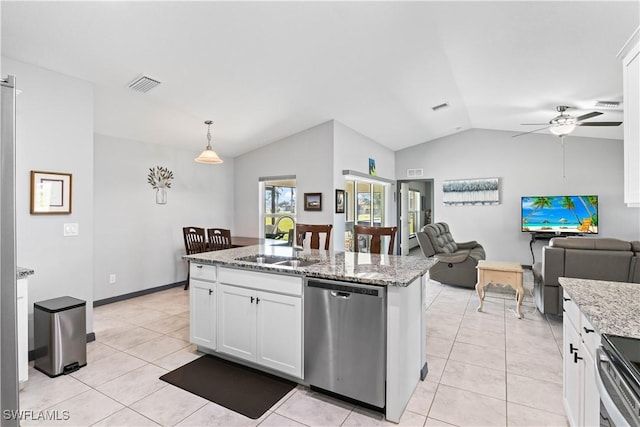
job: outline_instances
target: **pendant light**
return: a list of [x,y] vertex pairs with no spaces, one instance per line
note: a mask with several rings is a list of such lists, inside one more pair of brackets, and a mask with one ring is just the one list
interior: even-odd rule
[[207,126],[208,124],[207,139],[208,143],[205,149],[198,157],[194,159],[196,162],[210,164],[220,164],[224,162],[218,155],[211,147],[211,133],[210,128],[213,123],[210,119],[204,122]]

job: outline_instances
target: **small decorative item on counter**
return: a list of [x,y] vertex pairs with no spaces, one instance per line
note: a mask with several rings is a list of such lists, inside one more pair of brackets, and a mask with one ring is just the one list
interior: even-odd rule
[[156,191],[156,204],[167,204],[167,197],[166,188],[171,188],[171,181],[174,177],[172,171],[165,167],[160,166],[156,166],[149,169],[148,182]]

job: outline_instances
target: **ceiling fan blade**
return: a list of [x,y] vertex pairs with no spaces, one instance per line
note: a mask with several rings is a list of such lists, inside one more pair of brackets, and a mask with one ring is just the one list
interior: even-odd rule
[[598,116],[603,114],[604,113],[594,111],[594,112],[589,113],[576,117],[576,120],[579,121],[585,120],[590,118]]
[[548,128],[552,126],[548,125],[543,128],[541,128],[534,130],[517,134],[516,135],[512,135],[512,137],[517,137],[528,134],[543,130],[547,129]]
[[582,123],[577,123],[577,125],[582,126],[618,126],[622,124],[622,122],[584,122]]

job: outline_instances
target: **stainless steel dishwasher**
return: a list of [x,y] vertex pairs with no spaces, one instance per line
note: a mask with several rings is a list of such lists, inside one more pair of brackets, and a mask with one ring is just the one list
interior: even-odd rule
[[309,279],[306,284],[304,298],[305,380],[312,386],[366,403],[379,408],[385,408],[386,352],[386,293],[384,287],[364,285],[317,279]]

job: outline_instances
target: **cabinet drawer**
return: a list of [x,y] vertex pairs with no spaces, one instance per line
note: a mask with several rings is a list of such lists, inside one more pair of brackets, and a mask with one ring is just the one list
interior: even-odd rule
[[235,285],[260,290],[271,292],[275,292],[299,296],[302,296],[302,278],[298,277],[250,271],[236,269],[220,268],[219,275],[219,283]]
[[585,315],[581,313],[581,327],[580,332],[582,339],[585,344],[586,349],[593,359],[595,359],[595,351],[601,343],[601,338],[599,334],[591,324]]
[[570,321],[576,330],[581,331],[581,324],[580,322],[581,318],[581,314],[577,305],[572,301],[570,296],[565,292],[563,292],[563,304],[564,312],[563,316]]
[[206,280],[211,281],[216,281],[217,276],[216,272],[217,268],[215,265],[208,265],[195,263],[191,262],[190,265],[190,277],[194,279]]

